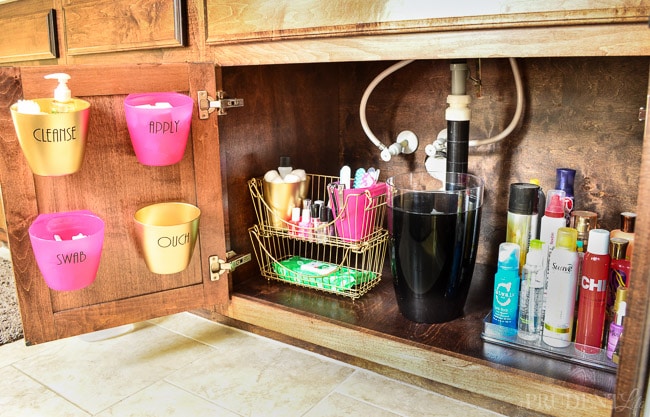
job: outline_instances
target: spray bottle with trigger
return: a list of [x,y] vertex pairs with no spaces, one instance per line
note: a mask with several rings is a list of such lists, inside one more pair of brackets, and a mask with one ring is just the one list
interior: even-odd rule
[[57,87],[55,88],[53,96],[54,98],[51,109],[50,108],[51,113],[66,113],[75,111],[75,105],[71,96],[71,92],[67,85],[67,83],[71,77],[67,74],[63,73],[55,73],[44,76],[45,79],[56,79],[59,83]]

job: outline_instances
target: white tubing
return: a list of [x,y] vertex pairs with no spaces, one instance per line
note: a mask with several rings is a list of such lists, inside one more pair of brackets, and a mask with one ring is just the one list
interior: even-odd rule
[[512,132],[519,122],[520,119],[523,112],[524,95],[520,72],[515,58],[509,58],[514,78],[517,95],[517,103],[515,112],[509,125],[499,134],[493,137],[480,140],[469,140],[469,146],[472,147],[495,143],[505,138]]
[[386,69],[373,79],[373,81],[369,84],[364,93],[361,100],[359,109],[361,125],[365,133],[372,143],[376,145],[381,151],[383,151],[388,148],[374,135],[367,122],[366,115],[366,107],[370,95],[376,86],[386,77],[396,71],[413,62],[415,60],[404,60],[396,63]]
[[[375,77],[365,90],[361,100],[359,110],[361,124],[365,133],[372,143],[382,151],[388,148],[373,133],[368,124],[366,116],[366,109],[368,100],[375,87],[384,79],[389,75],[398,70],[415,61],[413,60],[402,60],[389,67]],[[518,66],[515,58],[509,58],[514,78],[517,96],[517,103],[515,112],[509,125],[500,133],[494,137],[478,140],[469,140],[469,146],[472,147],[495,143],[505,138],[512,132],[519,122],[523,112],[524,97],[523,86]]]

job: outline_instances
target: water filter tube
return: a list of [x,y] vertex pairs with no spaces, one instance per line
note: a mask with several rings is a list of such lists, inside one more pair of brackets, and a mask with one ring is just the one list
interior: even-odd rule
[[469,106],[471,100],[470,96],[465,94],[466,91],[465,84],[469,71],[466,63],[452,63],[450,67],[452,76],[451,83],[451,94],[447,98],[448,107],[445,112],[445,118],[447,121],[447,157],[446,170],[450,173],[467,173],[469,146],[469,125],[471,114]]

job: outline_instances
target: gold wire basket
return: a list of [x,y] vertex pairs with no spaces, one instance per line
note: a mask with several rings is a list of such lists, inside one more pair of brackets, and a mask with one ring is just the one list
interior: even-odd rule
[[248,229],[262,276],[270,280],[280,281],[336,294],[356,299],[363,295],[380,282],[389,237],[386,230],[377,233],[371,240],[366,240],[362,245],[342,245],[302,240],[274,232],[265,232],[257,225]]
[[[377,183],[371,187],[360,189],[345,189],[339,185],[339,177],[308,174],[306,180],[290,189],[285,184],[275,189],[273,184],[265,183],[262,178],[252,178],[248,183],[258,222],[249,231],[262,276],[271,279],[342,295],[356,299],[366,293],[380,281],[389,238],[388,233],[383,227],[386,210],[386,192],[385,183]],[[322,210],[331,211],[331,216],[319,219],[315,222],[302,224],[292,221],[290,213],[294,207],[300,208],[305,199],[322,202]]]

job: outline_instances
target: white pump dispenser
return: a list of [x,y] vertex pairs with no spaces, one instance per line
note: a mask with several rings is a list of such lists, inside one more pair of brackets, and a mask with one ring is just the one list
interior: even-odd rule
[[71,112],[75,110],[75,106],[71,96],[71,90],[68,88],[67,83],[71,76],[65,73],[55,73],[44,76],[45,79],[56,79],[59,83],[54,92],[54,101],[51,110],[52,113],[60,113]]

